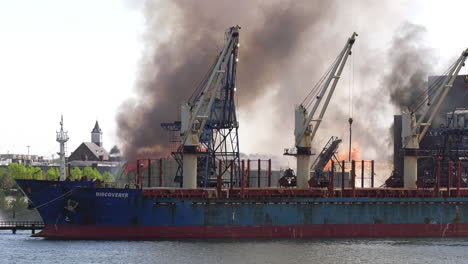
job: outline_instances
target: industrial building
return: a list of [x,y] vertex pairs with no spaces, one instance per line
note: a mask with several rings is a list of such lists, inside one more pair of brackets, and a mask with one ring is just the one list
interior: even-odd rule
[[[448,92],[447,96],[440,106],[439,112],[432,123],[425,136],[421,141],[419,145],[419,153],[423,155],[417,160],[418,172],[418,181],[419,187],[424,187],[433,186],[435,177],[438,159],[454,161],[459,160],[468,160],[468,75],[458,75],[455,80],[452,89]],[[394,173],[389,180],[387,185],[398,187],[403,186],[404,160],[404,155],[402,139],[402,115],[394,115],[394,122],[393,136],[394,142]],[[441,171],[441,186],[446,186],[448,181],[447,176],[447,167],[442,166]],[[433,96],[428,89],[427,98],[427,106],[432,107]],[[441,76],[429,76],[428,88],[440,77]],[[466,176],[468,168],[462,167],[462,173]]]
[[21,154],[13,154],[7,153],[9,154],[0,154],[0,165],[8,166],[11,163],[17,163],[22,164],[26,166],[33,165],[31,166],[48,165],[51,161],[46,159],[42,156],[37,155]]

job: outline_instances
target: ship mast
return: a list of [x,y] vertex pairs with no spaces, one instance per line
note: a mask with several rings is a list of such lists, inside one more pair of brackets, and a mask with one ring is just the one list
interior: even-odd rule
[[59,155],[60,159],[60,175],[59,180],[63,182],[66,178],[66,173],[65,148],[65,144],[68,140],[69,139],[67,131],[64,131],[63,126],[63,115],[61,116],[60,127],[60,131],[56,132],[57,136],[56,141],[60,143],[60,152],[56,153]]

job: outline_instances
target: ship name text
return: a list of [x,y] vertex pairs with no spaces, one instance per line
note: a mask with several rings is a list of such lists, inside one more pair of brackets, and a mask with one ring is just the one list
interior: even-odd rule
[[120,193],[104,192],[96,192],[96,197],[105,197],[122,198],[128,198],[128,193]]

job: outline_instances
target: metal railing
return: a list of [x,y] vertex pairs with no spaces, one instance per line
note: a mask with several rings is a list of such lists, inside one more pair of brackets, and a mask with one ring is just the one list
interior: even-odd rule
[[41,221],[0,221],[0,229],[14,229],[12,228],[21,229],[40,229],[44,227],[44,223]]

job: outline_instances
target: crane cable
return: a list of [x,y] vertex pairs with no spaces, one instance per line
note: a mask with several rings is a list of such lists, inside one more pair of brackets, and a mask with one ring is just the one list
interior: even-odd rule
[[352,100],[354,84],[354,57],[356,56],[352,56],[351,60],[352,60],[350,64],[349,65],[349,116],[348,120],[349,126],[349,162],[351,162],[352,154],[352,132],[353,112],[353,100]]
[[429,86],[430,87],[426,90],[428,91],[423,91],[416,97],[415,101],[416,102],[409,106],[409,110],[414,113],[418,111],[421,107],[427,103],[428,107],[430,105],[430,101],[429,98],[437,93],[443,81],[450,77],[448,75],[451,70],[456,66],[457,62],[455,62],[442,74],[435,79]]
[[323,89],[327,89],[322,84],[331,73],[335,65],[335,64],[339,63],[339,55],[319,80],[314,86],[307,96],[305,98],[301,104],[307,109],[308,109],[314,100],[315,98],[316,100],[318,95]]
[[[351,57],[351,62],[349,67],[350,71],[349,78],[349,107],[348,111],[349,111],[348,115],[349,115],[348,121],[349,125],[349,149],[348,158],[349,162],[351,162],[352,156],[352,132],[353,112],[353,102],[352,98],[354,85],[354,59],[355,55]],[[351,16],[353,28],[355,27],[354,12],[354,6],[352,3],[351,10],[352,16]]]

